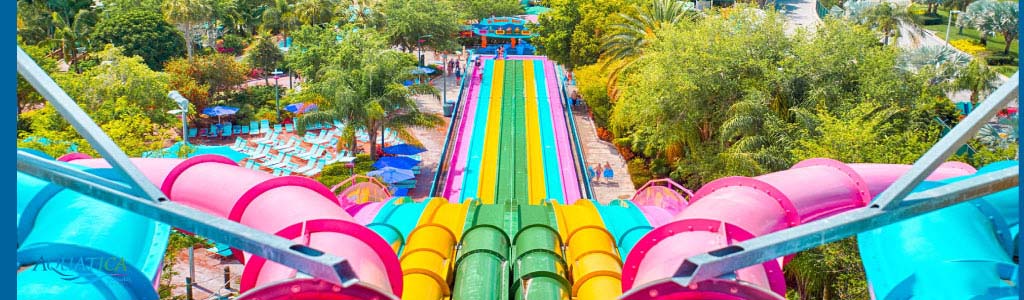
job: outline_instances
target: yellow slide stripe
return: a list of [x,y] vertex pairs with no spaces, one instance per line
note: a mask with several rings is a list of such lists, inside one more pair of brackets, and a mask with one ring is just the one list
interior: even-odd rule
[[533,205],[539,204],[546,195],[546,190],[544,172],[542,146],[540,139],[540,130],[535,77],[534,61],[530,60],[523,61],[525,97],[526,144],[528,162],[527,167],[529,182],[528,190],[529,192],[529,203]]
[[480,199],[483,204],[493,204],[495,201],[497,167],[498,163],[497,159],[499,150],[498,145],[500,137],[502,96],[503,89],[505,60],[495,60],[492,75],[491,98],[485,122],[487,122],[482,161],[482,165],[478,192]]

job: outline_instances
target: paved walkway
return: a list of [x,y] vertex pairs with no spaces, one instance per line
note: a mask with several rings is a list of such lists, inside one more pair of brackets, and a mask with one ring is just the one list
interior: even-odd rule
[[[447,128],[452,120],[450,118],[444,117],[445,122],[435,128],[412,128],[409,130],[412,135],[417,138],[422,145],[427,151],[420,154],[422,159],[420,166],[421,170],[416,179],[417,183],[415,188],[409,191],[409,196],[415,199],[421,199],[428,196],[440,159],[446,137]],[[413,97],[418,104],[419,108],[422,112],[442,115],[443,111],[442,101],[432,96],[418,95]],[[458,87],[457,83],[453,83],[455,76],[449,76],[448,79],[447,89],[443,89],[447,94],[449,101],[458,95]],[[435,80],[432,83],[440,92],[443,82],[440,77]]]
[[816,25],[822,22],[817,13],[815,0],[779,0],[777,6],[787,19],[785,29],[786,33],[791,35],[795,33],[797,28],[803,28],[809,30],[812,34],[816,29]]
[[[603,178],[599,181],[592,181],[591,184],[595,199],[604,204],[615,199],[629,199],[636,192],[627,168],[626,162],[617,150],[615,146],[598,138],[595,126],[587,111],[580,107],[575,107],[573,112],[581,144],[584,153],[586,165],[591,166],[600,163],[603,167],[604,163],[610,163],[615,176],[610,180]],[[576,86],[568,86],[568,91],[571,95]]]

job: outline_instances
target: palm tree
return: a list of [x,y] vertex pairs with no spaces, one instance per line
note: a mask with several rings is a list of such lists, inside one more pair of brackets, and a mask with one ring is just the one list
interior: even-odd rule
[[78,63],[80,54],[79,47],[84,47],[88,46],[87,39],[91,34],[94,26],[98,20],[98,16],[89,10],[81,9],[69,19],[66,19],[56,12],[52,12],[52,23],[54,26],[54,33],[52,41],[59,43],[60,48],[64,61],[78,73]]
[[973,60],[957,74],[957,78],[954,80],[953,87],[959,89],[970,90],[970,100],[972,104],[978,104],[979,98],[983,97],[998,86],[998,73],[991,69],[987,64],[984,57],[978,57]]
[[193,55],[194,41],[193,31],[196,26],[209,20],[213,13],[213,7],[209,0],[165,0],[162,7],[165,18],[170,22],[179,26],[185,37],[188,58],[191,60]]
[[261,26],[261,31],[271,31],[277,33],[282,32],[286,32],[297,26],[299,22],[294,10],[294,4],[286,0],[275,0],[273,4],[265,9],[261,18],[263,23]]
[[315,25],[329,23],[332,19],[334,8],[334,4],[328,0],[300,0],[295,4],[294,12],[297,20],[306,25]]
[[625,14],[619,14],[623,21],[610,26],[614,33],[605,37],[601,46],[602,58],[606,59],[604,67],[606,68],[615,65],[610,75],[607,89],[612,100],[616,99],[617,93],[615,87],[619,73],[630,65],[638,58],[645,48],[657,39],[657,32],[665,27],[672,26],[682,20],[687,9],[683,1],[675,0],[655,0],[651,6],[647,7],[635,17]]
[[884,36],[883,41],[883,45],[888,45],[889,38],[898,36],[900,24],[905,22],[912,23],[910,15],[905,8],[897,7],[892,4],[886,2],[876,5],[867,11],[866,19],[868,24],[870,24],[875,28],[882,32]]
[[998,33],[1004,37],[1006,44],[1003,54],[1008,55],[1013,40],[1017,39],[1018,33],[1018,19],[1019,3],[1015,1],[1002,1],[982,0],[969,4],[964,13],[958,21],[958,25],[964,26],[965,25],[977,29],[981,32],[981,42],[985,46],[987,36]]
[[314,123],[330,123],[336,120],[344,123],[351,139],[349,145],[355,145],[355,135],[350,133],[356,130],[364,130],[369,138],[370,154],[375,160],[377,149],[377,137],[387,128],[403,132],[407,127],[435,126],[442,121],[441,116],[420,112],[412,95],[416,93],[431,93],[432,87],[417,86],[411,88],[404,86],[402,82],[412,77],[411,71],[415,68],[415,60],[405,54],[390,49],[386,50],[367,50],[361,58],[362,66],[348,70],[332,67],[324,73],[321,82],[314,84],[310,91],[322,95],[326,100],[321,110],[305,114],[296,121],[300,131]]

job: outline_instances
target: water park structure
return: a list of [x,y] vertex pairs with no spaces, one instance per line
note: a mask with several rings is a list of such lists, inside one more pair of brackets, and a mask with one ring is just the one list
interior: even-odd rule
[[[18,70],[103,156],[102,160],[74,153],[56,159],[27,150],[18,151],[18,299],[157,299],[154,289],[171,228],[233,246],[233,255],[244,264],[239,299],[784,299],[787,289],[782,269],[794,253],[857,234],[870,287],[875,299],[1017,299],[1018,161],[999,162],[980,169],[946,159],[1018,92],[1018,75],[1014,75],[912,165],[846,163],[824,158],[804,160],[789,169],[754,177],[725,177],[693,191],[669,182],[651,182],[632,198],[603,203],[595,202],[565,86],[565,71],[543,56],[509,55],[506,60],[483,54],[470,57],[437,171],[428,200],[416,201],[407,197],[372,197],[374,201],[349,201],[314,180],[295,176],[274,176],[240,167],[232,160],[213,154],[184,159],[128,158],[61,88],[19,48]],[[65,275],[37,266],[93,259],[122,261],[123,268],[91,265],[65,269]]]

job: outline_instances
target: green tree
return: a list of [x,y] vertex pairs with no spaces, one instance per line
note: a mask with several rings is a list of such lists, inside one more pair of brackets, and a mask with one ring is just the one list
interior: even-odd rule
[[622,22],[610,25],[614,33],[605,36],[601,46],[602,55],[605,60],[605,67],[614,66],[610,75],[607,86],[610,96],[614,100],[617,93],[616,85],[618,80],[618,74],[632,63],[650,43],[657,39],[657,34],[664,27],[674,26],[682,20],[686,11],[682,1],[674,0],[654,0],[650,6],[645,6],[636,17],[625,14],[620,14]]
[[330,22],[333,16],[334,8],[335,4],[328,0],[298,0],[295,5],[294,12],[299,22],[306,25],[318,25],[328,23]]
[[416,61],[409,55],[392,50],[376,49],[365,49],[359,59],[360,67],[351,69],[331,68],[324,73],[321,81],[313,84],[309,91],[321,95],[326,103],[316,112],[307,113],[298,118],[297,127],[303,131],[308,125],[320,122],[330,123],[337,120],[345,123],[349,136],[354,137],[351,131],[364,130],[370,138],[369,144],[371,157],[376,158],[377,138],[387,127],[403,132],[408,126],[434,126],[441,122],[441,117],[420,111],[411,95],[421,93],[437,93],[429,87],[405,87],[402,82],[412,77],[411,71],[415,68]]
[[177,25],[179,29],[183,32],[185,41],[187,56],[190,61],[193,57],[194,43],[196,37],[195,33],[195,29],[198,25],[208,21],[213,13],[213,8],[210,0],[164,0],[162,7],[163,15],[169,22]]
[[266,85],[269,85],[269,80],[267,74],[278,67],[284,60],[284,56],[279,49],[273,42],[271,36],[265,34],[258,37],[245,52],[245,58],[246,62],[250,67],[262,69]]
[[1017,37],[1019,33],[1018,28],[1018,22],[1019,2],[1013,1],[979,0],[967,6],[966,10],[958,21],[959,24],[965,24],[982,32],[983,45],[986,36],[990,34],[1001,34],[1004,38],[1006,45],[1003,52],[1004,55],[1008,55],[1012,43]]
[[283,0],[273,0],[263,11],[261,18],[262,23],[260,29],[262,31],[269,31],[272,33],[284,33],[286,34],[299,25],[300,23],[294,10],[294,5],[293,1]]
[[[385,0],[382,9],[386,25],[383,29],[391,44],[400,45],[410,50],[420,46],[419,40],[423,40],[422,46],[431,48],[440,51],[454,49],[456,45],[454,36],[458,33],[460,26],[458,13],[450,0]],[[429,39],[424,37],[430,35]]]
[[[16,95],[18,106],[18,114],[39,106],[46,101],[42,96],[38,94],[32,86],[19,74],[17,84],[17,91]],[[38,46],[21,44],[19,45],[45,72],[52,73],[57,70],[57,61],[47,56],[46,49]]]
[[900,23],[912,24],[912,20],[907,8],[898,6],[887,2],[882,3],[874,6],[866,12],[867,24],[871,24],[876,29],[883,33],[883,44],[888,45],[889,38],[899,36]]
[[537,44],[540,53],[570,69],[594,63],[598,60],[601,52],[601,42],[605,35],[612,32],[611,24],[621,23],[619,13],[641,1],[621,0],[548,0],[548,4],[551,10],[539,16],[539,23],[535,31],[540,35],[532,40]]
[[[225,99],[229,91],[246,82],[248,73],[245,65],[235,60],[233,56],[226,54],[210,54],[202,56],[198,56],[191,61],[183,58],[173,59],[166,64],[166,71],[170,76],[171,88],[180,91],[200,110],[211,104],[212,101]],[[190,83],[186,78],[191,78],[194,82]],[[205,88],[204,92],[195,90]],[[208,96],[204,100],[203,95]],[[187,97],[192,96],[197,98]]]
[[18,35],[22,37],[24,44],[36,45],[48,40],[53,33],[53,22],[50,11],[43,1],[35,1],[19,0],[17,3]]
[[455,5],[460,8],[463,13],[463,18],[471,20],[478,20],[495,16],[512,16],[524,14],[524,10],[520,1],[514,0],[456,0]]
[[98,16],[90,10],[82,9],[75,14],[65,19],[63,14],[56,12],[52,12],[52,22],[55,27],[53,40],[58,43],[64,62],[70,65],[76,72],[80,72],[78,62],[82,60],[80,48],[88,48],[91,46],[89,38],[98,19]]
[[972,104],[976,104],[990,92],[998,86],[998,73],[988,66],[984,58],[975,58],[967,66],[961,69],[953,83],[953,87],[960,89],[965,89],[970,91],[969,98]]
[[99,22],[93,34],[94,39],[101,42],[113,44],[122,48],[126,55],[137,55],[143,58],[149,67],[155,70],[162,70],[164,63],[172,58],[184,55],[184,38],[156,12],[137,10],[121,10]]

